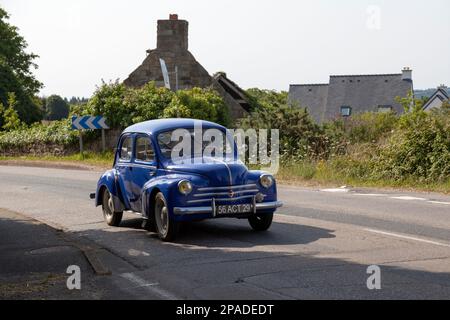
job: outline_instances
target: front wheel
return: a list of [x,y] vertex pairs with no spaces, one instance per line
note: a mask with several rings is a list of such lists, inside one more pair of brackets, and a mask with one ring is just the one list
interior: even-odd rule
[[105,189],[103,192],[102,199],[102,206],[104,218],[107,224],[111,226],[119,226],[122,219],[123,213],[124,212],[116,212],[115,213],[113,200],[109,190]]
[[155,197],[155,209],[154,211],[157,231],[159,238],[164,241],[172,241],[175,237],[178,231],[178,223],[174,220],[170,218],[166,200],[160,191]]
[[251,227],[256,231],[264,231],[268,230],[272,223],[273,217],[273,212],[272,214],[256,215],[249,217],[248,220]]

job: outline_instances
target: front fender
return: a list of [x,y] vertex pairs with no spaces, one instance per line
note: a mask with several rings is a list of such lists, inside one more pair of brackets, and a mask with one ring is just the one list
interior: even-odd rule
[[105,172],[100,178],[97,184],[95,200],[95,205],[98,206],[102,205],[102,194],[103,188],[106,188],[110,193],[113,199],[115,211],[119,212],[125,209],[123,198],[120,187],[117,182],[116,175],[116,169],[112,169]]
[[179,199],[184,196],[180,194],[178,190],[178,184],[181,180],[185,179],[190,181],[197,186],[207,185],[207,181],[199,176],[194,175],[172,174],[167,175],[163,175],[147,182],[143,187],[142,200],[142,213],[145,218],[150,218],[149,215],[151,214],[154,203],[153,200],[156,193],[161,192],[166,199],[170,217],[174,217],[173,208],[179,204]]

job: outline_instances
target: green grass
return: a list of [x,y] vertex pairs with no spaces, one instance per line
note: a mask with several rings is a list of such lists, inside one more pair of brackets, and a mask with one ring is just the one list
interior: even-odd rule
[[310,162],[301,162],[303,163],[287,164],[281,165],[279,171],[276,176],[277,180],[282,183],[315,186],[326,185],[341,186],[343,185],[355,187],[367,187],[380,188],[401,189],[415,191],[421,191],[438,192],[450,194],[450,178],[445,181],[422,181],[418,179],[411,178],[400,180],[378,179],[373,179],[361,178],[354,174],[354,170],[350,168],[342,168],[342,170],[337,170],[335,166],[329,162],[320,162],[316,163]]
[[45,162],[49,162],[79,165],[83,165],[99,167],[104,168],[111,167],[113,162],[114,154],[111,152],[99,153],[87,152],[83,152],[83,154],[78,153],[76,154],[64,156],[34,156],[30,155],[15,157],[4,156],[0,156],[0,161],[24,161]]

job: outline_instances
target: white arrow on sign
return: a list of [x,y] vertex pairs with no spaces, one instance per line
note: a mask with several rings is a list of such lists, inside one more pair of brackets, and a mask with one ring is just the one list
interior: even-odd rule
[[104,118],[100,118],[102,119],[98,121],[98,123],[101,127],[105,129],[109,129],[109,126],[105,123],[106,119],[107,118],[102,117]]
[[81,119],[82,121],[82,117],[74,117],[73,122],[72,120],[72,124],[74,128],[78,128],[81,129],[80,123],[79,123]]
[[89,117],[87,121],[86,120],[86,125],[91,129],[96,129],[96,127],[92,124],[94,123],[92,123],[94,119],[95,121],[95,117]]

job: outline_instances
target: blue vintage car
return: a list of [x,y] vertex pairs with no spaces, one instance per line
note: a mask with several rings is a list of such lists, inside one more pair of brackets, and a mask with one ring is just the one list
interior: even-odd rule
[[[275,210],[283,204],[277,200],[277,193],[275,181],[271,175],[260,171],[248,170],[246,166],[238,160],[237,149],[233,138],[224,126],[207,121],[188,119],[161,119],[139,123],[126,128],[119,138],[113,168],[105,172],[98,181],[96,192],[90,196],[95,199],[96,206],[102,206],[104,217],[108,225],[116,226],[120,224],[124,211],[132,211],[142,216],[144,229],[157,232],[161,240],[172,241],[176,235],[180,222],[227,217],[247,219],[254,230],[261,231],[266,230],[270,227]],[[201,150],[183,156],[182,161],[174,161],[172,155],[178,141],[172,140],[175,130],[182,129],[193,143],[199,138],[197,128],[200,123],[202,130],[214,129],[221,132],[225,138],[225,144],[232,145],[232,154],[218,157],[204,156],[203,152],[207,146],[202,139]]]

